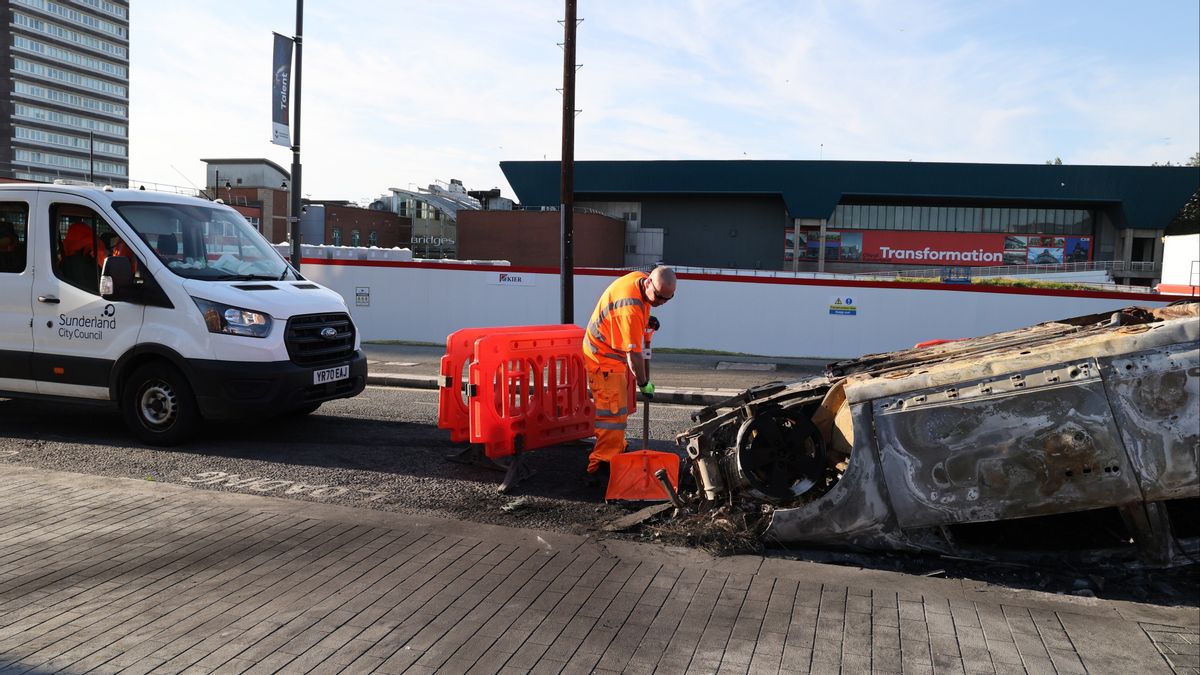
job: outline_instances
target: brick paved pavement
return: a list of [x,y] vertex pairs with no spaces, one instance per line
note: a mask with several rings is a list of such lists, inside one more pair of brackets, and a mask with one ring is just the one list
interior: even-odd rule
[[250,495],[194,490],[185,487],[3,466],[0,470],[0,672],[286,673],[587,673],[1194,673],[1199,666],[1196,607],[1180,609],[1039,594],[963,582],[746,556],[717,559],[692,551],[406,516]]

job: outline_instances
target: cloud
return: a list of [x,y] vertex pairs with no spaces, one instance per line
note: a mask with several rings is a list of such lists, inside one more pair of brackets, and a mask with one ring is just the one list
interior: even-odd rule
[[[1138,32],[1113,7],[1086,11],[1028,0],[897,3],[877,0],[800,3],[739,0],[614,0],[581,4],[578,43],[576,159],[845,159],[1039,163],[1056,155],[1071,163],[1130,164],[1186,160],[1200,145],[1195,121],[1200,115],[1200,78],[1192,8],[1164,3],[1139,11]],[[458,177],[471,188],[507,187],[497,164],[506,159],[558,159],[561,147],[562,7],[539,0],[446,3],[404,2],[380,8],[313,0],[307,3],[302,85],[304,192],[324,198],[351,198]],[[291,32],[292,13],[258,0],[232,6],[163,1],[139,5],[132,18],[131,175],[136,179],[180,183],[176,167],[195,183],[203,179],[202,156],[266,157],[288,167],[291,153],[269,143],[270,31]],[[1153,49],[1157,41],[1175,45],[1175,53]],[[188,26],[186,31],[155,30],[155,26]]]

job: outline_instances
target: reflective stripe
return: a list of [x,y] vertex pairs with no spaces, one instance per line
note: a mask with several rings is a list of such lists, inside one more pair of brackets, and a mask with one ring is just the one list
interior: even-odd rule
[[597,421],[595,424],[595,428],[599,429],[614,430],[618,430],[623,431],[627,429],[627,423],[603,422]]
[[619,408],[618,410],[614,411],[598,409],[596,412],[597,418],[613,418],[627,416],[631,413],[628,408]]
[[644,303],[638,298],[625,298],[612,303],[611,302],[606,311],[611,311],[626,306],[634,305],[641,307]]
[[624,362],[627,358],[622,354],[608,351],[604,351],[599,347],[594,345],[592,341],[589,339],[584,341],[584,347],[590,352],[594,354],[619,361]]
[[599,330],[599,324],[596,322],[592,322],[587,326],[588,335],[600,343],[607,343],[603,335]]
[[589,323],[587,330],[593,336],[601,343],[607,343],[598,326],[605,321],[610,313],[623,307],[630,306],[642,307],[644,303],[639,298],[625,298],[611,303],[601,311],[595,320]]

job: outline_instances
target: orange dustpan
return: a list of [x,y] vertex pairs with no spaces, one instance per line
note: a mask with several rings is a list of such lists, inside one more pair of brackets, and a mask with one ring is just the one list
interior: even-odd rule
[[617,455],[610,462],[610,475],[605,496],[605,500],[651,501],[668,501],[663,486],[654,475],[658,469],[666,469],[668,478],[673,486],[678,490],[679,457],[673,453],[648,450],[641,450]]

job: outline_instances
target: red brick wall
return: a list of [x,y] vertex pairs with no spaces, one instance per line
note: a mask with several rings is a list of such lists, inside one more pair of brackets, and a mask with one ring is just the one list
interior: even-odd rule
[[401,217],[389,211],[378,211],[355,207],[332,205],[326,205],[325,232],[325,243],[330,244],[333,240],[332,233],[334,227],[341,227],[342,245],[347,246],[351,245],[351,232],[355,229],[360,230],[360,246],[369,246],[369,232],[376,231],[379,236],[378,246],[382,248],[402,247],[406,248],[411,246],[412,223],[409,217]]
[[[489,259],[507,260],[516,266],[545,267],[558,267],[561,261],[560,242],[560,216],[558,212],[513,211],[461,211],[457,213],[458,255],[460,259],[480,260]],[[583,267],[624,267],[625,225],[621,221],[597,214],[577,213],[573,217],[574,263]]]

